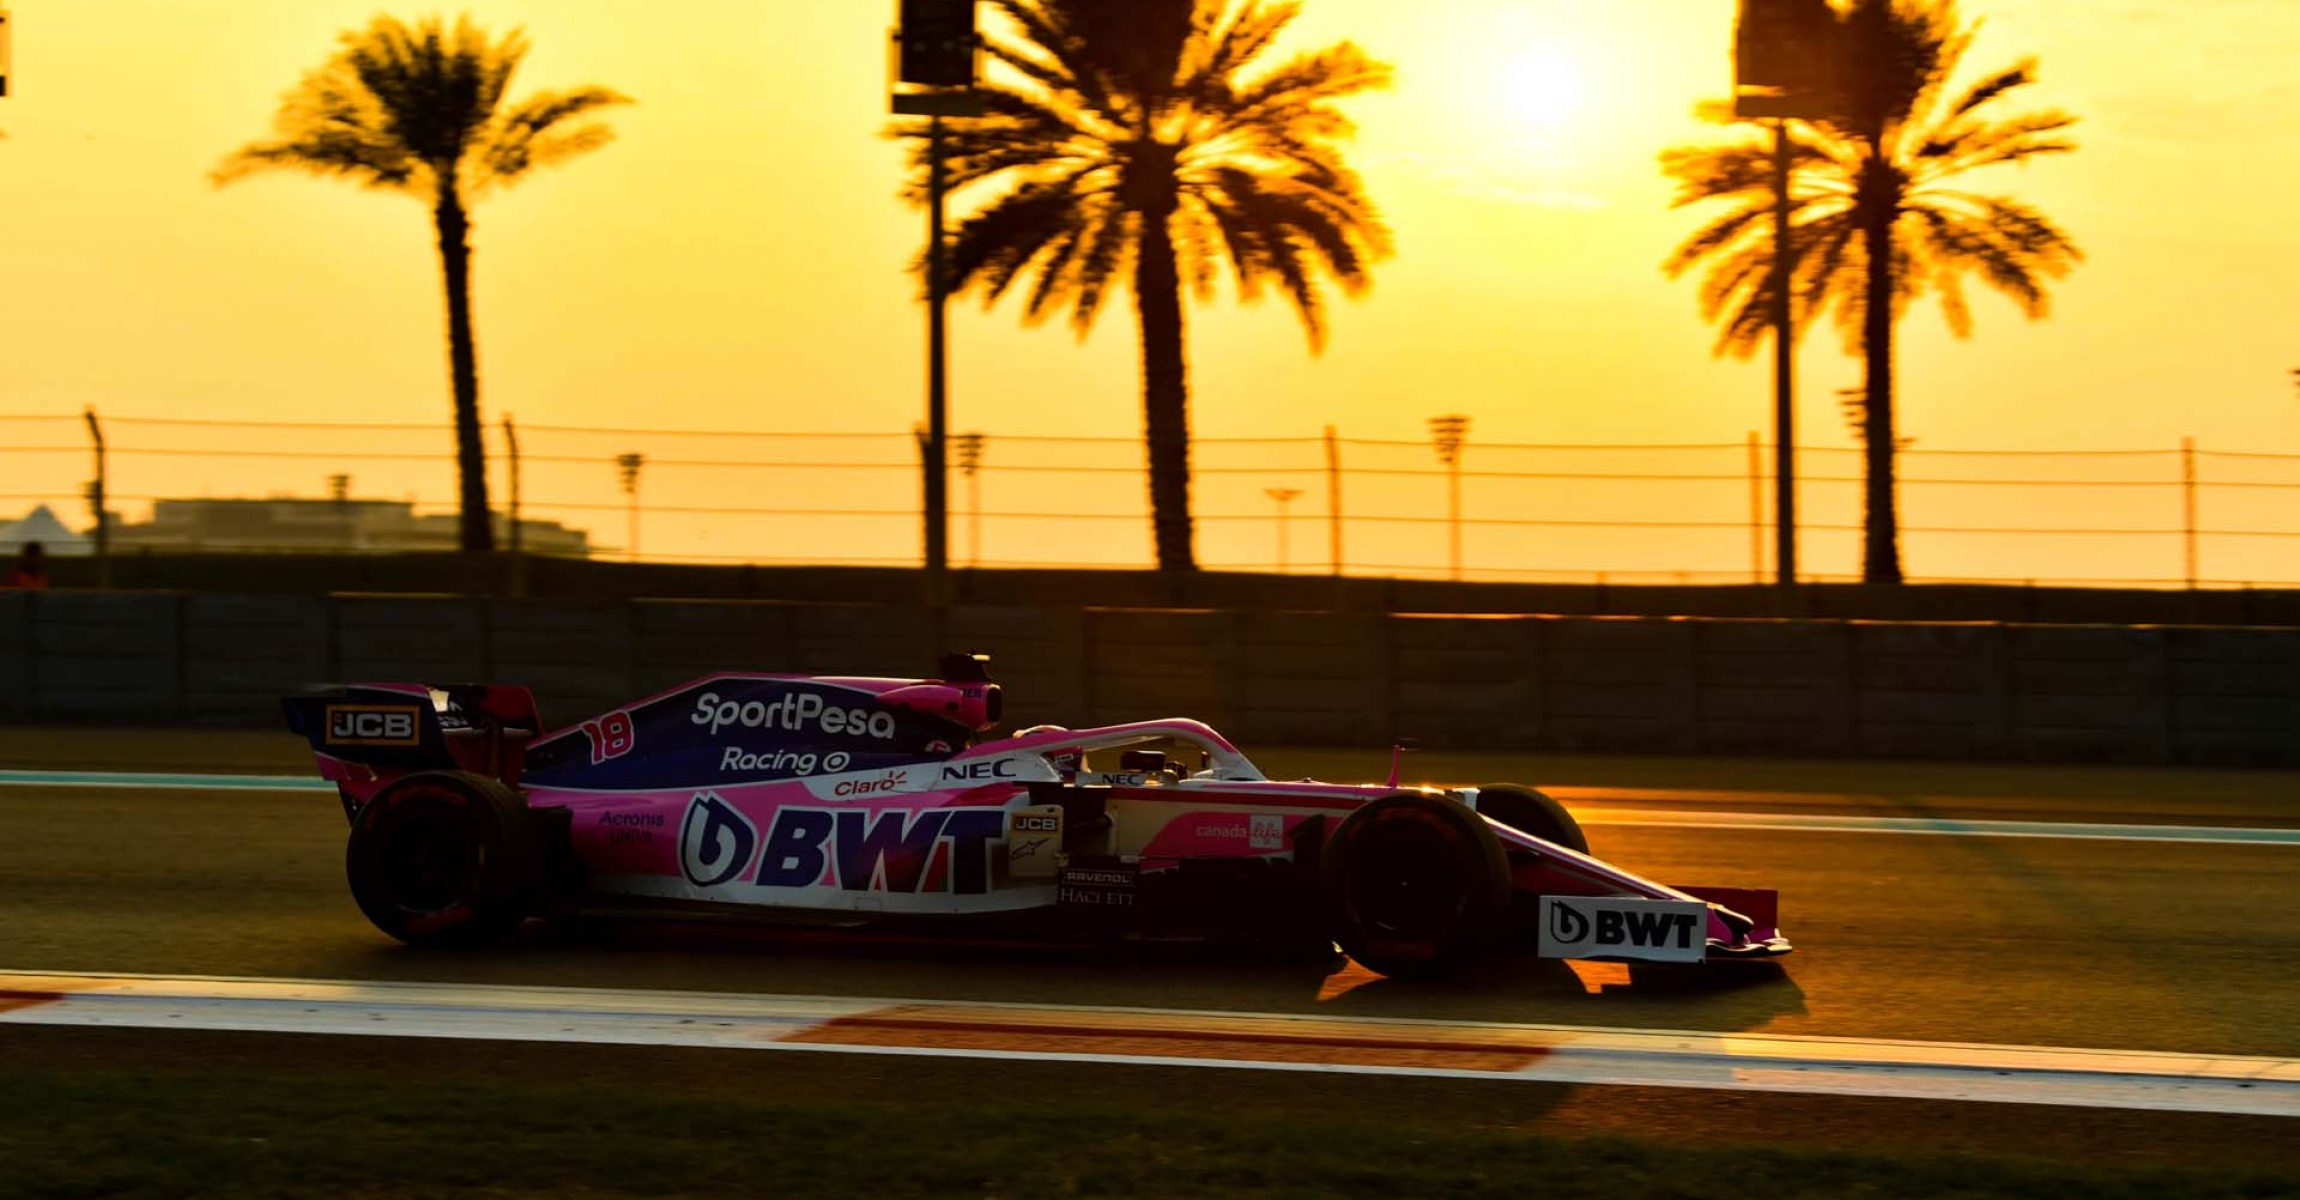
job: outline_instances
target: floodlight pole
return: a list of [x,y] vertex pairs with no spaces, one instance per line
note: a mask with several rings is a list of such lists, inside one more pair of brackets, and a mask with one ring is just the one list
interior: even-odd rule
[[1777,586],[1792,589],[1798,583],[1796,494],[1793,296],[1795,254],[1791,188],[1794,146],[1789,127],[1791,120],[1825,120],[1841,107],[1837,65],[1840,12],[1829,0],[1740,0],[1734,38],[1734,113],[1742,118],[1772,123],[1772,180],[1774,195],[1773,262],[1769,277],[1768,321],[1774,332],[1775,378],[1775,501]]
[[1773,121],[1774,253],[1771,284],[1771,321],[1774,332],[1775,376],[1775,502],[1777,585],[1792,589],[1798,581],[1793,313],[1790,291],[1792,285],[1791,142],[1787,119]]
[[926,594],[928,605],[938,607],[947,600],[948,545],[946,448],[947,440],[947,312],[945,221],[947,166],[945,159],[945,127],[941,115],[930,116],[928,146],[928,193],[929,223],[926,268],[928,295],[928,426],[923,445]]
[[946,307],[950,287],[945,209],[949,178],[946,119],[982,116],[985,104],[977,91],[982,45],[975,31],[975,0],[900,0],[891,61],[892,110],[898,114],[929,117],[926,143],[928,231],[925,261],[928,313],[928,424],[921,439],[922,479],[924,598],[933,622],[941,624],[948,603],[947,352]]

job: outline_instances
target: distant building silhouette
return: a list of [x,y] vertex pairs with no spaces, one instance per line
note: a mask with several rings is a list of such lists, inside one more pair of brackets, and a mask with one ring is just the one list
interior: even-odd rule
[[50,507],[43,504],[16,521],[0,521],[0,554],[15,555],[28,543],[40,543],[49,557],[66,557],[85,556],[92,553],[92,546],[88,538],[71,530],[58,518]]
[[[112,516],[111,543],[117,551],[368,553],[449,552],[459,549],[459,517],[452,513],[417,516],[411,502],[342,498],[331,499],[279,498],[167,499],[155,501],[151,520],[133,524]],[[588,557],[588,534],[553,521],[520,520],[520,546],[527,553],[566,557]],[[498,537],[508,532],[506,516],[499,512],[491,515]]]

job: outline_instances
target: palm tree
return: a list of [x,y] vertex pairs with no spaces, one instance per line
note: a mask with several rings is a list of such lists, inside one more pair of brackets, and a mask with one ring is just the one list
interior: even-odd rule
[[[1960,338],[1972,331],[1964,284],[1969,275],[2008,297],[2033,321],[2049,314],[2045,281],[2064,277],[2083,254],[2071,238],[2040,211],[2007,196],[1974,193],[1951,185],[1966,172],[2076,149],[2065,133],[2076,119],[2057,109],[2000,116],[2001,101],[2037,79],[2033,58],[1989,74],[1957,92],[1949,84],[1978,27],[1960,22],[1954,0],[1855,0],[1840,24],[1839,55],[1844,77],[1830,120],[1792,124],[1792,323],[1801,328],[1827,310],[1865,358],[1862,438],[1866,457],[1864,579],[1873,583],[1901,583],[1895,480],[1894,326],[1913,300],[1936,292],[1950,328]],[[1672,278],[1707,262],[1700,298],[1703,315],[1721,326],[1716,351],[1746,357],[1768,335],[1773,259],[1772,149],[1766,137],[1724,144],[1673,148],[1662,155],[1663,170],[1678,182],[1675,207],[1721,201],[1731,207],[1685,241],[1664,264]]]
[[599,86],[536,94],[506,107],[504,95],[529,46],[520,30],[493,41],[466,16],[449,29],[435,16],[411,25],[379,15],[366,29],[344,33],[338,52],[282,98],[272,140],[252,143],[226,158],[212,176],[219,186],[260,171],[286,169],[353,180],[366,187],[409,194],[432,205],[447,298],[449,360],[459,464],[462,549],[487,552],[493,545],[478,402],[478,379],[470,307],[470,201],[489,189],[515,183],[532,169],[598,148],[612,138],[606,126],[580,118],[629,99]]
[[[958,223],[945,272],[952,294],[979,288],[988,307],[1025,276],[1033,276],[1022,314],[1032,324],[1064,306],[1079,337],[1085,337],[1117,279],[1130,278],[1140,324],[1144,420],[1157,559],[1164,571],[1195,570],[1189,494],[1189,430],[1182,288],[1210,303],[1225,259],[1248,302],[1272,285],[1293,304],[1315,353],[1325,338],[1323,275],[1354,296],[1368,286],[1367,266],[1390,251],[1388,230],[1333,144],[1354,130],[1332,101],[1389,83],[1390,71],[1347,41],[1247,74],[1300,9],[1296,3],[1231,0],[994,0],[1024,40],[989,39],[988,52],[1015,80],[985,85],[987,116],[957,123],[947,140],[951,187],[998,181],[1008,188]],[[923,196],[926,131],[906,128],[898,135],[912,140],[913,199]]]

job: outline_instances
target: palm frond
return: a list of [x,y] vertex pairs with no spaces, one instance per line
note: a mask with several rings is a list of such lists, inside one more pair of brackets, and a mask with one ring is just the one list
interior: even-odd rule
[[[1323,283],[1355,295],[1367,287],[1369,265],[1391,253],[1391,234],[1335,144],[1352,131],[1336,100],[1388,84],[1391,70],[1348,42],[1309,50],[1250,75],[1299,13],[1298,3],[1241,0],[994,0],[1018,37],[990,44],[1001,74],[982,89],[988,110],[981,118],[944,122],[945,177],[953,189],[981,188],[989,197],[956,228],[953,281],[983,292],[989,303],[1029,276],[1023,319],[1035,322],[1064,304],[1081,335],[1141,261],[1141,243],[1162,227],[1184,287],[1202,300],[1211,298],[1224,259],[1248,302],[1273,283],[1288,295],[1314,348],[1325,336]],[[930,131],[915,124],[892,131],[910,151],[905,198],[923,202]]]
[[1045,59],[1029,50],[996,37],[985,37],[982,48],[996,64],[1010,69],[1047,92],[1065,96],[1075,102],[1083,98],[1082,85],[1062,63]]
[[452,30],[434,16],[411,27],[389,16],[378,16],[366,32],[344,36],[344,60],[381,104],[393,135],[413,154],[444,174],[451,172],[493,113],[528,48],[523,33],[515,30],[493,44],[469,16],[459,18]]
[[1705,319],[1719,324],[1719,332],[1711,353],[1747,358],[1762,341],[1770,319],[1772,253],[1768,244],[1749,243],[1722,257],[1702,282],[1699,292],[1700,309]]
[[1008,284],[1029,270],[1036,270],[1036,280],[1024,302],[1023,317],[1026,326],[1039,324],[1049,315],[1067,288],[1074,286],[1074,265],[1082,248],[1098,229],[1098,218],[1108,215],[1075,208],[1070,218],[1055,236],[1045,242],[1040,252],[1026,260],[1018,257],[1002,277],[989,280],[985,300],[986,307],[993,303]]
[[1332,101],[1368,91],[1387,89],[1395,79],[1391,66],[1373,59],[1353,43],[1343,42],[1323,49],[1305,52],[1260,77],[1202,105],[1211,126],[1204,136],[1244,129],[1290,130],[1298,135],[1331,138],[1348,137],[1353,127],[1339,111],[1330,107]]
[[1318,256],[1326,274],[1347,296],[1359,296],[1369,287],[1368,259],[1380,255],[1386,242],[1386,229],[1378,224],[1354,220],[1327,204],[1318,190],[1296,186],[1270,189],[1271,214],[1296,229],[1302,242]]
[[1934,210],[1918,209],[1911,214],[1920,230],[1918,237],[1925,250],[1924,258],[1934,265],[1928,282],[1938,293],[1943,314],[1953,336],[1960,338],[1970,337],[1973,327],[1971,309],[1963,288],[1964,272],[1951,266],[1968,255],[1961,232]]
[[1222,21],[1213,16],[1219,6],[1203,6],[1198,33],[1184,49],[1180,93],[1199,105],[1220,106],[1236,87],[1235,75],[1265,52],[1287,26],[1299,16],[1300,5],[1292,0],[1276,3],[1248,0]]
[[493,118],[482,132],[473,151],[474,187],[513,182],[537,166],[552,165],[611,142],[613,132],[602,123],[569,124],[604,108],[632,103],[629,97],[605,88],[593,86],[535,95]]
[[2000,97],[2020,87],[2035,83],[2038,61],[2032,57],[1995,73],[1974,84],[1946,113],[1944,120],[1953,121],[1971,114]]
[[514,180],[531,169],[593,149],[610,139],[605,126],[567,124],[606,105],[629,102],[618,94],[597,86],[545,94],[503,111],[503,95],[529,47],[518,29],[494,40],[467,16],[448,26],[436,16],[411,24],[381,15],[364,28],[344,34],[335,54],[283,98],[274,122],[276,138],[249,145],[225,159],[212,176],[220,184],[271,168],[345,177],[370,187],[413,192],[430,198],[448,189],[458,194]]
[[[1229,208],[1243,221],[1263,231],[1260,242],[1262,270],[1272,276],[1279,289],[1294,306],[1315,351],[1322,349],[1325,332],[1322,295],[1309,270],[1308,251],[1324,248],[1320,217],[1300,203],[1299,195],[1291,196],[1258,177],[1232,174],[1226,189]],[[1354,250],[1337,234],[1339,262],[1332,257],[1336,252],[1328,249],[1329,266],[1357,271]],[[1350,278],[1337,268],[1334,272],[1346,287]]]
[[325,177],[343,177],[367,187],[389,190],[429,191],[429,168],[390,133],[388,119],[379,102],[338,59],[307,75],[284,98],[274,122],[276,137],[253,143],[231,154],[212,172],[211,179],[220,186],[266,170],[294,170]]
[[986,307],[994,303],[1037,257],[1064,236],[1073,236],[1082,225],[1076,193],[1061,181],[1025,185],[962,220],[952,234],[946,268],[948,289],[955,294],[980,285],[984,290]]
[[1091,50],[1073,30],[1066,11],[1050,0],[994,0],[998,8],[1021,29],[1028,45],[1042,54],[1063,84],[1052,89],[1075,97],[1077,103],[1100,114],[1103,118],[1121,126],[1129,124],[1129,114],[1109,88],[1101,70],[1092,59]]
[[1326,330],[1323,295],[1312,275],[1300,237],[1294,231],[1282,230],[1266,239],[1266,261],[1278,287],[1293,306],[1307,337],[1313,353],[1321,353],[1325,345]]
[[1204,203],[1191,199],[1179,205],[1171,224],[1179,268],[1192,297],[1203,305],[1216,301],[1222,238],[1219,227]]
[[[1663,150],[1660,159],[1663,173],[1678,182],[1671,204],[1673,208],[1739,196],[1758,197],[1769,206],[1773,192],[1774,166],[1770,135],[1717,145],[1681,146]],[[1794,188],[1808,191],[1833,189],[1844,173],[1845,164],[1825,143],[1814,140],[1807,131],[1797,131],[1790,141],[1790,166]]]
[[1120,205],[1111,203],[1092,225],[1092,233],[1075,261],[1067,289],[1072,297],[1070,324],[1080,339],[1089,334],[1114,281],[1121,276],[1123,268],[1135,252],[1143,215]]
[[1858,213],[1849,207],[1824,214],[1799,226],[1795,235],[1801,252],[1794,276],[1793,304],[1800,330],[1834,310],[1835,321],[1850,345],[1856,344],[1865,300],[1866,249],[1861,240]]
[[1925,232],[1937,270],[1943,273],[1977,272],[1985,284],[2013,300],[2030,320],[2049,315],[2050,298],[2043,281],[2064,278],[2084,256],[2076,243],[2038,210],[2007,197],[1936,191],[1913,199],[1907,210]]
[[1138,129],[1148,129],[1177,98],[1182,62],[1202,27],[1198,19],[1198,0],[1045,0],[1081,47],[1081,58],[1091,64],[1106,90],[1134,119],[1130,122]]
[[[2035,209],[2008,198],[1943,189],[1940,182],[1973,170],[2073,151],[2071,115],[2051,109],[1989,120],[2004,99],[2036,81],[2033,59],[1994,71],[1954,93],[1949,87],[1978,26],[1960,22],[1954,0],[1853,0],[1845,15],[1845,51],[1861,84],[1846,95],[1844,113],[1825,122],[1794,124],[1792,202],[1796,220],[1792,304],[1797,329],[1828,313],[1856,351],[1864,343],[1870,271],[1882,272],[1897,315],[1921,296],[1936,295],[1954,332],[1969,333],[1972,315],[1963,285],[1969,276],[2006,295],[2033,318],[2048,311],[2047,281],[2063,277],[2082,256],[2072,239]],[[1772,162],[1766,138],[1743,138],[1718,144],[1675,147],[1662,156],[1662,170],[1676,185],[1672,207],[1711,205],[1721,208],[1667,257],[1663,269],[1673,277],[1707,265],[1697,299],[1704,318],[1719,324],[1719,351],[1746,353],[1763,339],[1771,255]],[[1872,264],[1864,230],[1878,218],[1893,223],[1891,261]]]
[[1233,197],[1256,186],[1251,172],[1232,164],[1213,169],[1211,182],[1186,192],[1186,200],[1200,208],[1216,230],[1231,267],[1240,302],[1251,304],[1259,300],[1263,283],[1272,271],[1264,244],[1270,232],[1247,218]]
[[[1050,97],[1029,95],[997,84],[980,89],[987,111],[984,117],[946,124],[943,137],[946,184],[954,191],[1013,173],[1027,177],[1070,173],[1086,162],[1109,163],[1112,132],[1090,112]],[[913,203],[925,203],[931,133],[915,124],[895,127],[892,135],[908,145],[909,172],[903,197]]]
[[1770,203],[1752,204],[1727,212],[1699,230],[1679,246],[1664,263],[1663,270],[1668,277],[1675,278],[1755,229],[1769,229],[1774,207]]
[[2018,253],[1987,229],[1940,208],[1916,207],[1910,213],[1921,232],[1920,240],[1943,277],[1978,271],[1990,287],[2010,297],[2031,319],[2044,315],[2049,302],[2033,271]]
[[2073,152],[2078,145],[2070,138],[2055,136],[2077,124],[2077,118],[2058,110],[2049,110],[1991,123],[1961,122],[1934,134],[1917,151],[1920,178],[1937,178],[1993,165],[2021,162],[2037,156]]

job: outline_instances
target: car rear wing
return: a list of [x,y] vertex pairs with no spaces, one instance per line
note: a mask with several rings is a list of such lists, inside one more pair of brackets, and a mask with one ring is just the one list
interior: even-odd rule
[[461,769],[516,784],[527,742],[543,730],[532,692],[523,686],[476,684],[363,683],[319,686],[281,700],[288,729],[308,740],[323,777],[338,783],[349,813],[384,782],[418,770]]

